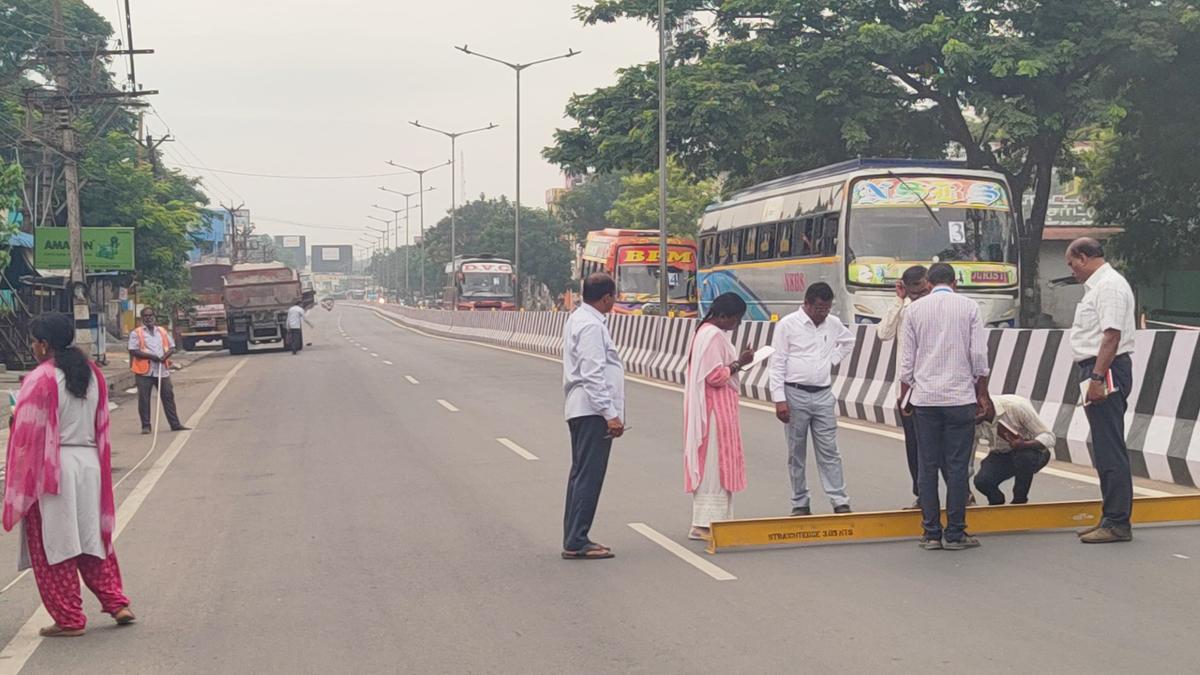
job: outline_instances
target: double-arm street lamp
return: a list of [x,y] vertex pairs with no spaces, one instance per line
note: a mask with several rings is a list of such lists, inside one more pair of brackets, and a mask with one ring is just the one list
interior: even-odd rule
[[[391,189],[384,186],[379,186],[378,189],[385,192],[399,195],[405,198],[405,244],[405,291],[407,300],[411,300],[411,296],[409,276],[409,249],[411,246],[411,239],[410,198],[422,193],[418,191],[410,192],[405,192]],[[424,188],[424,192],[434,191],[435,187]]]
[[424,174],[428,172],[451,164],[451,160],[422,169],[418,169],[403,165],[392,161],[387,161],[389,165],[409,171],[418,175],[419,183],[419,189],[417,193],[421,195],[420,204],[420,223],[419,228],[421,239],[421,299],[424,300],[426,296],[425,269],[425,254],[424,219],[423,196],[426,191],[424,187]]
[[518,307],[522,306],[521,280],[520,275],[521,268],[520,241],[521,175],[520,141],[521,137],[521,75],[523,71],[533,66],[562,59],[570,58],[582,53],[569,48],[568,53],[524,63],[514,63],[483,54],[469,49],[467,45],[455,48],[466,54],[476,56],[505,66],[514,71],[516,79],[516,113],[515,134],[516,156],[516,179],[514,229],[514,267],[517,278],[516,298]]
[[389,287],[391,282],[387,261],[387,253],[390,242],[390,228],[391,222],[387,220],[370,215],[366,217],[385,224],[383,229],[367,226],[367,229],[378,234],[383,242],[382,251],[384,255],[384,262],[381,271],[381,276],[383,280],[383,284],[385,288]]
[[[463,136],[496,128],[498,124],[490,123],[486,126],[457,132],[449,132],[421,123],[418,119],[409,123],[416,127],[440,134],[450,139],[451,147],[451,169],[452,173],[451,182],[451,234],[450,257],[452,262],[456,256],[456,211],[457,207],[456,198],[457,179],[456,172],[457,165],[456,144],[457,138]],[[457,302],[452,309],[457,310]]]

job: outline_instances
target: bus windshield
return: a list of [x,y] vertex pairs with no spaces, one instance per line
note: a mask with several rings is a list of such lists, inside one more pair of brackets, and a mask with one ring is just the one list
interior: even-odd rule
[[[657,265],[644,265],[624,264],[619,266],[617,278],[619,300],[653,300],[658,298],[660,291],[659,281],[661,268]],[[668,300],[688,301],[695,288],[695,270],[683,269],[673,266],[668,266]]]
[[462,297],[508,298],[514,296],[510,273],[477,272],[464,272],[462,286]]
[[891,285],[911,264],[952,263],[958,271],[960,284],[1000,286],[1017,284],[1017,249],[1014,218],[1003,185],[992,180],[940,177],[870,178],[854,184],[847,228],[847,268],[849,282],[867,285]]

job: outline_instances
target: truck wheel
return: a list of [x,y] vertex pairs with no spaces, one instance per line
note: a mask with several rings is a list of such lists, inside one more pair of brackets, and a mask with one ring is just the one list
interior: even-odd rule
[[182,340],[182,344],[185,351],[194,351],[197,343],[196,339],[192,338],[186,338]]
[[229,350],[231,355],[243,355],[248,353],[249,349],[248,341],[240,340],[238,341],[229,341]]

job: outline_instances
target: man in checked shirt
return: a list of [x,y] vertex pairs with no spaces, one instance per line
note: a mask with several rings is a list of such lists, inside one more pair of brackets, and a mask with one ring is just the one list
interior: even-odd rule
[[[973,445],[975,419],[991,417],[993,408],[987,388],[989,370],[986,340],[977,303],[957,293],[956,271],[947,263],[936,263],[929,268],[928,279],[934,290],[908,307],[902,329],[900,369],[901,401],[915,410],[918,445],[918,483],[924,533],[920,545],[927,550],[959,550],[980,546],[979,541],[966,532],[966,509],[969,491],[969,466]],[[940,518],[939,472],[945,477],[947,522],[944,530]]]

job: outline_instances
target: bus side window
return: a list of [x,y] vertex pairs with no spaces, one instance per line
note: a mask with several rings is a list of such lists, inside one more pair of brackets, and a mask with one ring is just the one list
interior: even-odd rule
[[777,225],[777,234],[776,238],[777,246],[777,257],[782,258],[792,257],[791,248],[794,225],[794,221],[782,222]]
[[712,266],[709,258],[711,237],[709,236],[700,236],[699,255],[699,262],[701,266]]
[[822,239],[822,249],[821,253],[824,255],[835,255],[837,250],[837,245],[839,229],[839,214],[835,213],[825,216],[824,221],[825,224]]
[[775,247],[775,238],[776,224],[758,226],[758,237],[759,241],[758,260],[770,260],[776,258]]
[[802,256],[807,256],[812,255],[813,251],[814,219],[810,218],[805,218],[796,222],[796,240],[793,248],[795,255]]
[[743,238],[741,250],[741,256],[738,260],[754,261],[757,257],[757,227],[752,226],[743,229],[741,233]]
[[718,249],[718,264],[725,265],[731,263],[731,250],[730,246],[731,232],[724,232],[717,235]]

